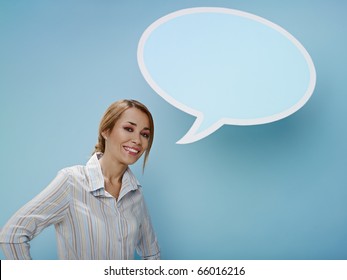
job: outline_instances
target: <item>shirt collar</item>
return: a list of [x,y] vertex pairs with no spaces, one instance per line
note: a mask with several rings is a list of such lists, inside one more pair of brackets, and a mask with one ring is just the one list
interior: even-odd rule
[[[97,152],[90,158],[86,165],[88,173],[90,183],[89,188],[90,192],[93,192],[95,196],[105,195],[104,179],[99,161],[103,154],[99,152]],[[140,185],[134,174],[132,172],[129,167],[128,167],[123,176],[122,181],[122,187],[120,197],[125,195],[128,191],[137,190],[140,186]]]

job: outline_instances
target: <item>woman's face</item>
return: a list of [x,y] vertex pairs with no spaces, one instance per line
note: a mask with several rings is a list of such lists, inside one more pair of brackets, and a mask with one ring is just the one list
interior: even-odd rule
[[130,108],[123,112],[111,131],[107,131],[102,135],[106,138],[105,155],[111,156],[113,160],[117,161],[121,164],[130,165],[136,162],[144,152],[147,149],[150,135],[150,123],[146,114],[137,108]]

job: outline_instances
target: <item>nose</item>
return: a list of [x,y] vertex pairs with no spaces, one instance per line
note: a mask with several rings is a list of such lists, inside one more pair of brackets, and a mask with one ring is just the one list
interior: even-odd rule
[[138,135],[136,134],[132,140],[133,143],[137,145],[141,145],[140,146],[142,145],[141,140],[141,139],[140,135]]

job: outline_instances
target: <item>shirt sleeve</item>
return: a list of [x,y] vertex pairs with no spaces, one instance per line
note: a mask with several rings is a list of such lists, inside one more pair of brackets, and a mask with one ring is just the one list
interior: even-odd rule
[[144,260],[159,260],[160,258],[160,250],[157,239],[151,221],[145,202],[143,200],[144,218],[142,225],[141,223],[140,230],[140,235],[139,242],[137,248],[137,252],[141,257]]
[[59,223],[63,218],[69,206],[69,178],[68,173],[62,170],[57,175],[53,181],[39,194],[15,213],[8,221],[2,229],[0,233],[0,244],[7,259],[31,259],[29,241],[39,234],[43,229],[53,224]]

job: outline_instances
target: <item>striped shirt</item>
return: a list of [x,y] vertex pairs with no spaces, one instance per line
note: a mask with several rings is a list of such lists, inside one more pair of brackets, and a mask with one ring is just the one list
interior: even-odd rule
[[55,179],[39,194],[32,200],[21,208],[6,224],[2,229],[0,235],[0,243],[7,259],[31,259],[29,241],[39,234],[47,226],[54,225],[57,237],[58,255],[60,259],[134,259],[135,249],[143,259],[160,259],[160,254],[157,239],[154,233],[142,193],[142,189],[129,167],[123,175],[121,191],[117,200],[104,189],[104,179],[98,159],[102,154],[93,155],[85,166],[74,166],[60,170]]

